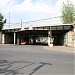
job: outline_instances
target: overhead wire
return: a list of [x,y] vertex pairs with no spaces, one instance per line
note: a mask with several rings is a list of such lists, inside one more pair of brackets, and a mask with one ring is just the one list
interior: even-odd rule
[[[58,16],[56,17],[51,17],[44,19],[31,21],[23,22],[21,23],[30,23],[37,22],[46,21],[51,19],[58,18],[62,17],[63,16]],[[19,26],[22,24],[20,23],[10,23],[10,26],[14,25]],[[9,26],[9,23],[6,23],[5,26]]]

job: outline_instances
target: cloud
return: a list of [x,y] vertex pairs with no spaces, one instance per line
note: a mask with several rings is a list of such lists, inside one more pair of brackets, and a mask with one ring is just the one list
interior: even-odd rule
[[1,11],[6,13],[10,11],[11,12],[16,12],[21,13],[25,12],[36,13],[51,13],[52,10],[53,12],[53,7],[49,4],[48,3],[49,0],[45,1],[45,0],[44,1],[40,0],[35,2],[34,4],[32,1],[33,0],[24,0],[23,3],[19,4],[17,4],[15,0],[10,0],[12,1],[8,0],[0,0],[0,9],[3,10]]
[[52,13],[50,12],[54,9],[53,8],[51,5],[44,2],[40,2],[42,3],[38,2],[32,3],[32,0],[23,0],[25,1],[21,4],[17,4],[13,6],[11,11],[13,12],[13,11],[21,13],[25,12],[36,13]]
[[[54,5],[56,6],[52,6],[50,2],[50,0],[36,0],[33,4],[33,1],[31,0],[25,0],[20,4],[16,3],[16,0],[0,0],[0,11],[2,11],[4,13],[8,13],[9,11],[14,13],[15,12],[22,13],[26,12],[35,13],[47,13],[45,14],[49,13],[52,14],[56,12],[58,12],[62,9],[61,8],[63,1],[65,2],[68,0],[57,0],[56,4]],[[74,3],[75,3],[75,0],[69,0]]]
[[11,10],[14,6],[13,6],[15,2],[15,0],[0,0],[0,12],[5,13],[5,14]]
[[[28,16],[24,13],[30,13],[28,14],[32,16],[29,17],[33,18],[31,17],[35,18],[36,17],[37,19],[38,15],[40,20],[40,17],[44,17],[42,16],[47,17],[53,16],[52,17],[56,16],[60,16],[61,14],[61,10],[63,1],[66,2],[67,0],[57,0],[57,1],[54,5],[50,4],[52,3],[50,2],[54,0],[35,0],[35,2],[32,1],[34,0],[23,0],[23,2],[19,3],[18,4],[16,0],[0,0],[0,12],[1,12],[5,15],[6,14],[7,16],[9,12],[11,12],[13,16],[13,14],[19,15],[17,14],[22,14],[20,15],[19,16],[23,15],[21,16],[25,15],[23,16]],[[75,0],[69,0],[74,3],[75,3]],[[14,18],[15,19],[16,19],[15,15]]]

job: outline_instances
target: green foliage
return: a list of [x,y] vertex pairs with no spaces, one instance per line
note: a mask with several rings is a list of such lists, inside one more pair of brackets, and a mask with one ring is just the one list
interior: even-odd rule
[[75,17],[73,16],[75,16],[75,12],[74,5],[69,1],[67,1],[66,5],[64,2],[63,4],[62,15],[62,19],[64,24],[73,23],[75,21]]
[[5,23],[2,22],[4,17],[3,16],[0,12],[0,32],[3,27],[3,24]]

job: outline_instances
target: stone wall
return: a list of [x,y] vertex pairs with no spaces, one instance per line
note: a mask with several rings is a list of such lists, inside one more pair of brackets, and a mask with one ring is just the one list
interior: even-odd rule
[[75,34],[74,36],[75,32],[75,27],[73,30],[68,32],[67,34],[67,38],[66,42],[67,46],[75,47]]

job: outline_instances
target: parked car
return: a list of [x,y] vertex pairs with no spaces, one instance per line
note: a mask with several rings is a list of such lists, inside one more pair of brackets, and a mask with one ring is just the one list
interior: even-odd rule
[[24,41],[20,43],[22,44],[20,45],[24,45],[29,43],[28,42]]
[[48,41],[42,41],[41,44],[43,45],[47,45],[48,43]]

